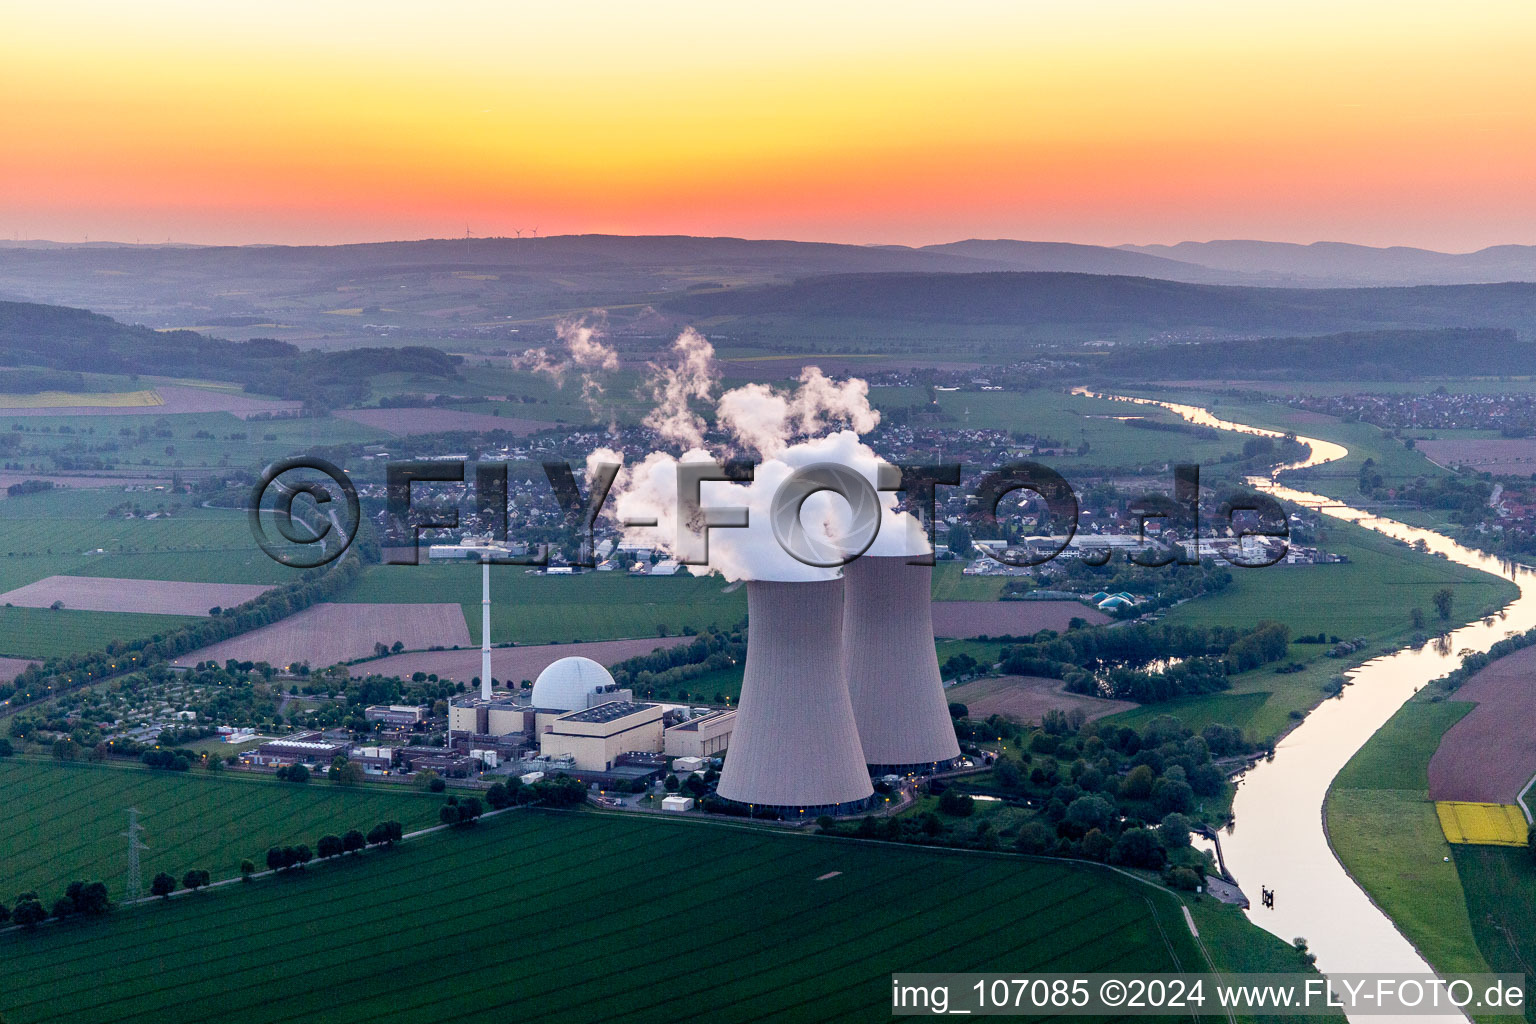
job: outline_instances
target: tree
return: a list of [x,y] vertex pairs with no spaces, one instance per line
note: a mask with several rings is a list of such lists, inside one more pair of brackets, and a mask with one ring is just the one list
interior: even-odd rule
[[[833,831],[835,827],[835,822],[834,818],[828,815],[822,815],[817,818],[816,824],[819,832],[824,833],[829,833]],[[1536,850],[1536,846],[1533,846],[1533,850]]]
[[93,916],[102,916],[112,909],[106,884],[99,881],[89,883],[74,881],[67,887],[65,895],[78,913]]
[[342,839],[336,835],[328,834],[319,839],[317,846],[317,852],[320,859],[327,859],[340,855],[343,851]]
[[183,887],[194,892],[199,888],[209,886],[211,879],[210,873],[206,870],[192,869],[186,872],[182,881]]
[[255,864],[247,858],[241,862],[239,870],[243,881],[249,881],[256,869]]
[[167,899],[178,887],[174,877],[165,872],[159,872],[152,881],[150,889],[152,894]]
[[1142,764],[1135,767],[1126,775],[1121,786],[1121,795],[1127,799],[1136,800],[1142,800],[1150,797],[1156,776],[1150,766]]
[[363,849],[366,845],[365,835],[359,830],[353,829],[346,832],[342,838],[343,853],[352,853]]
[[1095,829],[1103,829],[1108,828],[1114,809],[1109,801],[1099,796],[1089,795],[1078,797],[1067,806],[1065,820],[1082,833]]
[[313,855],[310,849],[307,845],[301,844],[295,850],[297,864],[302,867],[312,860]]
[[1454,598],[1454,592],[1448,587],[1443,587],[1436,591],[1432,600],[1438,615],[1442,621],[1448,621],[1451,617]]
[[1166,860],[1166,854],[1156,835],[1147,828],[1131,828],[1123,832],[1110,851],[1110,859],[1113,863],[1156,870],[1161,868]]
[[12,920],[18,925],[25,929],[30,931],[47,918],[47,913],[36,893],[29,892],[19,896],[12,912]]
[[67,897],[61,897],[54,902],[51,909],[51,915],[56,919],[63,920],[75,914],[77,909],[73,901]]
[[494,809],[501,809],[510,805],[510,798],[505,784],[499,782],[492,785],[488,790],[486,794],[487,803]]
[[974,802],[973,798],[952,788],[944,789],[939,801],[939,810],[944,814],[954,817],[968,817],[974,812]]
[[680,783],[675,775],[668,775],[664,783],[664,788],[669,792],[676,792],[680,787]]
[[1423,610],[1415,606],[1410,612],[1410,616],[1412,628],[1416,631],[1423,631],[1426,626],[1425,616]]
[[402,838],[402,825],[396,821],[380,822],[372,828],[366,837],[369,844],[377,845],[381,844],[389,846]]
[[1081,849],[1084,857],[1091,860],[1100,861],[1107,859],[1113,847],[1113,842],[1101,829],[1095,828],[1088,831],[1083,837],[1081,843]]
[[273,847],[267,851],[266,858],[266,864],[268,869],[273,871],[280,870],[289,865],[285,864],[283,848]]
[[1528,827],[1527,848],[1532,861],[1536,861],[1536,824]]
[[430,792],[439,793],[446,791],[446,784],[445,780],[439,777],[434,777],[429,781],[428,788]]
[[1174,812],[1166,815],[1161,821],[1158,832],[1160,840],[1166,849],[1171,850],[1181,849],[1189,846],[1191,841],[1191,828],[1189,820],[1181,813]]
[[1022,826],[1015,841],[1015,847],[1021,852],[1031,854],[1039,854],[1044,852],[1048,847],[1051,841],[1051,833],[1044,825],[1036,821],[1029,821]]

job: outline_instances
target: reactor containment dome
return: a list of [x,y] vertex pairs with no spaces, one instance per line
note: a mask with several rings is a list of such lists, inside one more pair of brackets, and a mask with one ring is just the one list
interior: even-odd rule
[[585,710],[588,706],[588,697],[616,684],[614,679],[604,667],[589,658],[574,656],[555,661],[543,670],[535,680],[530,703],[535,709],[570,711]]

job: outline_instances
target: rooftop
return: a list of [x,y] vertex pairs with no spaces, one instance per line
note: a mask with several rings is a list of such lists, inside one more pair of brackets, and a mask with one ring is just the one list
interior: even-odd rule
[[607,723],[658,706],[651,703],[620,701],[612,701],[584,710],[571,712],[559,717],[561,721],[590,723]]

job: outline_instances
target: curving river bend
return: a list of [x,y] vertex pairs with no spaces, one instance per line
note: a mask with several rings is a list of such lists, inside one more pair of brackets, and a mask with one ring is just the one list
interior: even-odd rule
[[[1348,454],[1344,447],[1326,440],[1298,437],[1311,451],[1305,460],[1278,467],[1270,477],[1249,478],[1250,485],[1286,500],[1410,543],[1421,541],[1456,563],[1513,580],[1521,592],[1498,619],[1471,623],[1449,634],[1448,642],[1403,649],[1372,659],[1348,674],[1352,683],[1339,699],[1326,700],[1278,744],[1273,761],[1260,763],[1242,775],[1234,802],[1235,828],[1221,842],[1228,867],[1251,894],[1263,885],[1277,892],[1274,910],[1256,904],[1247,914],[1254,923],[1285,940],[1304,935],[1323,972],[1425,973],[1431,970],[1419,953],[1344,870],[1329,846],[1322,817],[1327,788],[1344,765],[1417,689],[1457,667],[1461,651],[1484,651],[1509,634],[1536,627],[1536,594],[1531,571],[1464,547],[1442,535],[1375,516],[1332,499],[1278,484],[1280,472],[1332,462]],[[1157,405],[1200,425],[1277,438],[1281,433],[1223,420],[1200,407],[1096,393],[1098,398]]]

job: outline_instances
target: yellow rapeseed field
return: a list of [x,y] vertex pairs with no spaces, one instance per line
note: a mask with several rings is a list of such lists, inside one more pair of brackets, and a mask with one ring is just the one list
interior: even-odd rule
[[1488,845],[1524,847],[1527,842],[1527,822],[1520,808],[1514,805],[1447,801],[1436,802],[1436,810],[1447,841],[1454,844]]
[[84,393],[49,391],[27,394],[12,394],[0,393],[0,409],[20,409],[66,407],[146,407],[163,405],[164,401],[155,390],[140,390],[129,392]]

